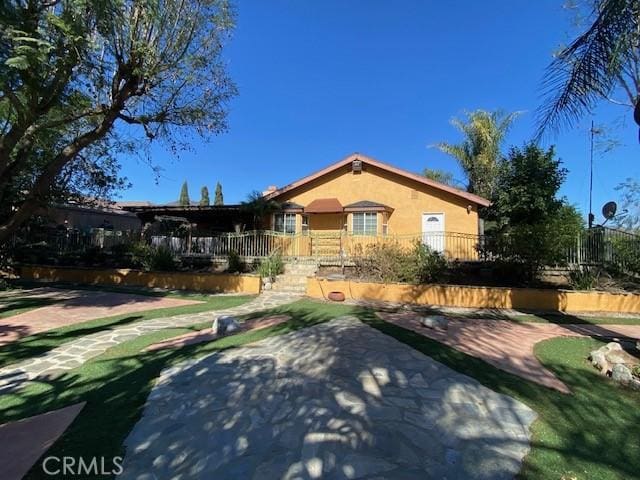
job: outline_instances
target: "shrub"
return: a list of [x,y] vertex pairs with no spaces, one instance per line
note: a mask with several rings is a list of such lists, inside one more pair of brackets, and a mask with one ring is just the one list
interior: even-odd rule
[[612,241],[612,247],[614,258],[614,262],[621,271],[635,275],[640,275],[640,237],[630,237],[626,238],[614,238]]
[[177,269],[177,263],[173,253],[170,249],[164,246],[160,246],[153,249],[151,254],[148,259],[148,270],[155,271],[173,271]]
[[241,258],[237,252],[232,250],[228,255],[228,266],[227,271],[230,273],[240,273],[244,271],[245,267],[244,263]]
[[596,268],[585,267],[581,268],[579,267],[570,271],[569,276],[570,285],[576,290],[592,290],[598,284],[599,272]]
[[0,291],[10,290],[11,286],[7,280],[3,278],[0,278]]
[[258,274],[263,278],[268,278],[274,280],[275,276],[284,272],[284,263],[282,257],[279,253],[274,253],[261,261],[257,269]]
[[424,283],[436,281],[442,276],[446,268],[446,262],[442,255],[417,241],[409,251],[396,243],[390,244],[372,245],[367,248],[367,254],[356,261],[356,271],[359,277],[375,281],[410,283]]

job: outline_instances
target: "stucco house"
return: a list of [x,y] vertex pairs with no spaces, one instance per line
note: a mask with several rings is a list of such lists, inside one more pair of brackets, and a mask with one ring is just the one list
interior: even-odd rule
[[477,208],[490,205],[489,200],[456,188],[440,183],[361,154],[355,153],[327,167],[281,188],[270,187],[265,193],[265,197],[276,201],[283,205],[283,210],[272,215],[265,227],[284,233],[295,234],[326,234],[327,238],[339,232],[354,237],[404,237],[423,238],[425,242],[438,251],[447,251],[455,257],[454,247],[447,244],[450,238],[475,237],[482,232]]

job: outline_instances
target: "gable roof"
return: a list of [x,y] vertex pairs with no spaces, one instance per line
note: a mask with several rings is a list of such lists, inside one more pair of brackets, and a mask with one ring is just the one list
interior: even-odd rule
[[481,206],[488,206],[492,203],[483,197],[437,182],[422,176],[377,160],[362,154],[354,153],[331,165],[299,180],[267,194],[265,197],[269,199],[275,198],[283,194],[306,184],[349,164],[355,160],[360,160],[365,163],[386,171],[403,177],[462,198]]

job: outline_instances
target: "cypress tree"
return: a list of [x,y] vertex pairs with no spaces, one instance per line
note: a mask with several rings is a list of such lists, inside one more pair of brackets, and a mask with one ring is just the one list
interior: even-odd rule
[[209,194],[207,186],[203,186],[201,190],[201,198],[199,204],[201,206],[209,206],[210,204]]
[[179,199],[179,205],[182,206],[188,206],[190,205],[190,201],[187,182],[185,181],[182,186]]
[[217,181],[216,185],[214,201],[214,205],[219,206],[224,204],[223,197],[222,187],[219,181],[218,183]]

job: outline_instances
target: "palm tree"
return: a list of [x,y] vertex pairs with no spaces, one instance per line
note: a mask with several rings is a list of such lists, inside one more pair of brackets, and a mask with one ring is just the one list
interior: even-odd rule
[[274,213],[276,213],[282,209],[282,205],[278,202],[274,200],[268,199],[260,191],[253,191],[247,196],[247,200],[241,203],[241,209],[243,213],[251,216],[252,220],[252,226],[253,230],[259,230],[264,219]]
[[[634,112],[634,120],[640,127],[640,0],[596,0],[592,13],[593,23],[567,47],[560,52],[549,66],[543,83],[546,99],[538,111],[538,122],[537,137],[540,138],[547,130],[558,130],[563,124],[571,125],[583,115],[592,109],[598,100],[605,99],[628,105]],[[623,91],[628,101],[622,102],[612,100],[610,95],[617,87]]]
[[468,181],[467,190],[472,193],[488,198],[492,197],[496,175],[501,154],[501,147],[506,135],[519,112],[510,113],[508,114],[501,111],[492,112],[477,110],[472,112],[468,112],[466,122],[456,118],[451,120],[452,125],[456,127],[464,136],[463,142],[459,144],[440,143],[436,144],[437,148],[455,158],[465,172]]

